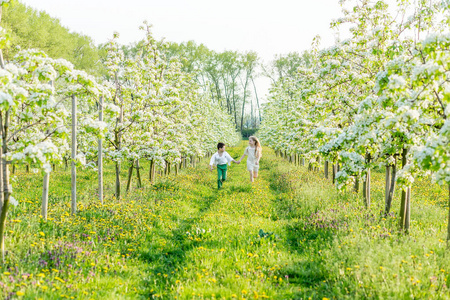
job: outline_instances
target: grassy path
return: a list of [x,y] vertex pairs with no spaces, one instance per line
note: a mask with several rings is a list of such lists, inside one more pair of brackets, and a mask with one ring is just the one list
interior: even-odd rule
[[[296,167],[276,157],[270,150],[264,152],[259,179],[254,184],[248,182],[245,164],[232,166],[223,190],[215,190],[215,173],[199,168],[179,180],[179,195],[186,195],[171,206],[160,210],[163,222],[169,229],[155,232],[160,240],[160,248],[149,248],[146,263],[150,266],[147,280],[151,295],[171,299],[405,299],[449,299],[448,286],[450,263],[444,242],[446,210],[429,199],[429,194],[438,192],[424,181],[422,189],[416,187],[414,219],[415,227],[408,237],[396,232],[396,213],[383,219],[382,180],[378,179],[374,182],[374,203],[371,209],[363,208],[361,196],[351,193],[338,193],[329,180],[325,180],[320,172],[309,172],[306,168]],[[232,157],[240,157],[244,148],[228,149]],[[397,211],[397,202],[393,209]]]
[[[273,160],[272,154],[266,153],[263,160],[259,178],[251,185],[244,164],[231,166],[223,189],[216,191],[216,171],[210,172],[205,168],[195,170],[192,174],[181,177],[178,194],[184,196],[170,204],[163,200],[165,208],[159,210],[161,230],[155,231],[149,248],[142,252],[142,257],[150,267],[146,281],[153,295],[165,295],[171,298],[202,298],[268,298],[291,299],[298,291],[299,286],[289,278],[293,265],[299,260],[299,254],[291,251],[285,237],[285,228],[290,222],[278,219],[276,209],[273,205],[277,192],[272,189],[276,186],[269,178],[274,175],[270,170],[271,164],[264,163]],[[228,150],[234,158],[242,155],[244,146]]]
[[[260,176],[253,185],[249,182],[245,164],[231,166],[223,190],[216,189],[216,171],[209,172],[206,159],[195,168],[183,169],[179,175],[160,178],[154,186],[144,181],[145,188],[132,190],[121,201],[109,196],[102,207],[96,198],[96,178],[94,172],[86,170],[79,173],[79,210],[76,216],[70,216],[70,176],[63,169],[51,174],[49,218],[46,222],[39,218],[42,177],[38,174],[17,173],[14,196],[21,203],[11,211],[7,226],[6,243],[8,251],[5,265],[0,266],[0,299],[272,299],[449,299],[450,263],[445,241],[447,210],[444,190],[423,181],[413,188],[412,226],[410,236],[397,233],[397,218],[395,212],[384,219],[382,174],[374,173],[372,208],[366,209],[360,196],[353,193],[338,193],[329,180],[325,180],[320,172],[309,172],[307,168],[294,166],[279,158],[269,149],[265,149],[261,163]],[[111,195],[114,184],[113,167],[108,165],[105,176],[106,195]],[[246,145],[243,141],[239,147],[226,149],[235,158],[241,156]],[[393,213],[398,210],[399,201],[394,201]]]

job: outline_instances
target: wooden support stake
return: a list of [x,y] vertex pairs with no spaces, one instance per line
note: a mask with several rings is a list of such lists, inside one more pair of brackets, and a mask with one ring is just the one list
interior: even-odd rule
[[72,136],[71,134],[72,139],[71,160],[72,158],[71,169],[71,213],[72,215],[76,214],[77,210],[77,205],[76,182],[76,163],[75,161],[77,153],[77,100],[75,95],[72,95]]
[[[98,189],[99,199],[102,205],[103,205],[103,164],[102,143],[102,138],[99,138],[98,141]],[[99,103],[99,121],[103,121],[103,96],[100,96]]]

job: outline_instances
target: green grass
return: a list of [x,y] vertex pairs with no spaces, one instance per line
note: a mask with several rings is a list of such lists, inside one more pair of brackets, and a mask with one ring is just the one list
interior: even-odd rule
[[[216,171],[207,171],[207,159],[195,168],[182,170],[178,176],[161,177],[153,187],[146,180],[142,189],[134,189],[120,200],[112,198],[114,174],[113,165],[107,166],[105,174],[106,197],[104,206],[99,204],[96,195],[97,175],[91,170],[80,171],[78,187],[79,195],[79,213],[75,216],[70,216],[70,174],[62,170],[51,173],[49,219],[45,222],[39,218],[42,178],[41,174],[26,174],[19,167],[13,194],[21,203],[12,209],[8,219],[6,243],[8,250],[6,265],[0,268],[0,298],[53,299],[69,298],[80,299],[235,299],[359,299],[450,299],[448,285],[450,262],[445,242],[447,214],[445,190],[423,181],[413,188],[411,233],[407,236],[398,233],[396,213],[383,219],[383,174],[374,172],[372,209],[365,209],[360,194],[337,192],[329,180],[325,180],[320,172],[309,172],[306,168],[294,166],[277,157],[266,148],[261,163],[260,176],[253,185],[249,181],[244,164],[231,166],[223,189],[217,190]],[[226,149],[234,157],[240,157],[246,145],[244,141],[239,147]],[[393,202],[393,212],[399,211],[398,196]],[[144,163],[144,175],[148,167]]]

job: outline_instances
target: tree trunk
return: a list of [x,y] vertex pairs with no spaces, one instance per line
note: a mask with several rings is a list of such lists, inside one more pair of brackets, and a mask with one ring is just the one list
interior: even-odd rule
[[[4,147],[0,146],[0,244],[0,248],[2,252],[3,262],[4,264],[4,227],[6,223],[6,214],[8,207],[4,197],[3,190],[3,177],[2,166],[3,148]],[[6,144],[4,144],[6,140],[6,133],[4,133],[2,115],[0,111],[0,130],[2,141],[6,148]],[[5,68],[2,51],[0,48],[0,66],[3,70]],[[0,22],[2,15],[2,5],[0,5]],[[6,112],[6,117],[8,117],[9,112]],[[3,209],[4,207],[5,213],[3,217]]]
[[115,195],[116,199],[120,199],[121,195],[121,191],[120,176],[120,163],[117,161],[116,160],[115,167],[115,173],[116,177],[115,184]]
[[354,191],[357,195],[359,192],[359,188],[360,184],[359,179],[359,174],[355,176],[355,180]]
[[140,163],[138,158],[136,161],[136,168],[137,182],[138,180],[137,185],[137,187],[140,188],[142,187],[142,184],[140,172]]
[[324,174],[326,179],[328,179],[328,173],[329,169],[328,171],[329,166],[329,162],[326,160],[324,163]]
[[75,161],[77,153],[77,105],[76,96],[72,94],[72,142],[71,157],[72,161],[71,166],[71,213],[72,215],[76,214],[77,210],[76,181],[76,165]]
[[[3,179],[2,164],[2,160],[1,158],[3,154],[3,150],[1,146],[0,147],[0,212],[1,212],[4,205],[4,201],[3,186]],[[0,122],[0,139],[1,137],[1,131],[2,123]],[[0,113],[0,120],[1,122],[1,111]],[[0,236],[0,239],[2,239],[2,236]],[[1,5],[0,8],[1,10]]]
[[132,179],[132,175],[134,167],[134,161],[132,161],[130,167],[129,167],[127,183],[126,188],[126,192],[128,192],[130,188]]
[[449,207],[448,221],[447,238],[447,247],[450,247],[450,182],[448,185],[448,190],[449,194],[448,192],[449,199],[448,197],[449,203],[448,201]]
[[385,170],[385,212],[386,214],[386,209],[389,197],[390,186],[391,182],[390,183],[391,171],[391,167],[388,165],[386,165]]
[[175,174],[177,177],[178,173],[178,164],[175,163]]
[[396,174],[396,163],[395,161],[391,168],[390,185],[388,189],[388,194],[385,205],[385,215],[387,216],[389,214],[394,195],[395,190]]
[[[1,159],[2,163],[1,169],[3,180],[3,203],[2,210],[0,216],[0,247],[2,254],[2,259],[3,265],[5,262],[5,244],[4,235],[6,223],[7,214],[9,207],[10,201],[9,178],[9,174],[8,165],[6,164],[6,160],[3,158]],[[6,145],[4,144],[3,149],[3,153],[8,153],[4,150],[6,150]],[[3,138],[3,144],[5,142],[5,138]]]
[[371,168],[367,169],[365,179],[363,185],[363,195],[365,202],[366,209],[367,208],[369,208],[371,203],[371,174],[370,169]]
[[[409,221],[410,207],[410,189],[409,187],[405,189],[407,190],[402,190],[401,202],[400,213],[400,228],[401,230],[405,230],[406,233],[409,228]],[[407,159],[408,149],[403,148],[402,159],[402,169],[404,168],[407,163]]]
[[[116,199],[120,199],[121,197],[121,191],[120,174],[121,166],[120,162],[116,162],[115,170],[116,172],[116,176],[115,191]],[[121,150],[122,142],[122,132],[120,131],[116,131],[115,134],[115,140],[116,150],[120,151]],[[120,104],[120,110],[118,119],[116,121],[121,124],[123,124],[124,116],[123,105],[124,104]],[[123,103],[123,101],[119,102]],[[117,81],[117,76],[116,79]]]
[[16,166],[14,163],[12,166],[12,174],[15,174],[16,170]]
[[234,114],[235,123],[236,129],[238,129],[237,118],[236,102],[235,95],[235,86],[233,83],[232,90],[232,95]]
[[260,108],[259,99],[257,93],[256,87],[254,82],[253,77],[251,78],[253,85],[255,94],[257,102],[257,106],[259,115],[259,119],[260,123],[262,121]]
[[9,127],[9,114],[10,112],[9,109],[5,112],[4,125],[3,124],[3,117],[0,112],[0,129],[2,140],[1,150],[0,157],[1,164],[0,171],[2,178],[2,202],[2,210],[0,216],[0,247],[2,254],[2,259],[3,265],[5,262],[5,242],[4,235],[6,223],[7,213],[9,208],[11,191],[10,192],[10,187],[9,170],[6,159],[2,156],[8,153],[7,142],[7,135]]
[[241,122],[240,127],[242,133],[243,127],[243,119],[245,110],[246,96],[247,95],[246,92],[248,81],[248,75],[246,81],[246,82],[244,86],[244,93],[242,109],[241,118]]
[[150,159],[149,175],[149,180],[151,184],[153,184],[155,173],[154,162],[153,158],[151,161]]
[[335,184],[336,175],[337,171],[337,166],[338,165],[334,164],[332,166],[332,183]]
[[[5,65],[3,57],[2,49],[0,49],[0,66],[3,70],[5,67]],[[1,22],[2,12],[2,5],[0,5],[0,20]]]
[[171,164],[169,161],[167,164],[167,175],[170,175],[171,171]]

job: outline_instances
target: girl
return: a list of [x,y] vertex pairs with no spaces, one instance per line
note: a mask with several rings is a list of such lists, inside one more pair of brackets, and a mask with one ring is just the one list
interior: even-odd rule
[[254,178],[257,178],[258,174],[259,165],[259,161],[262,155],[262,149],[259,140],[254,136],[250,136],[249,139],[249,145],[245,150],[243,155],[238,162],[240,163],[243,158],[247,155],[248,155],[247,164],[247,170],[249,171],[250,177],[251,182],[254,182]]

